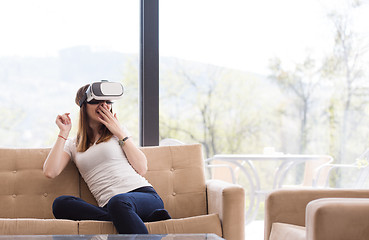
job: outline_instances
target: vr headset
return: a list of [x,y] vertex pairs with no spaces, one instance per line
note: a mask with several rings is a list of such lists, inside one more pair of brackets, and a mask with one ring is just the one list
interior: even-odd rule
[[82,98],[79,102],[79,103],[80,108],[82,106],[84,102],[89,102],[93,100],[96,100],[113,101],[121,98],[124,92],[124,89],[121,83],[115,82],[110,82],[107,80],[101,80],[101,82],[95,82],[91,84],[90,85],[86,91],[86,92]]

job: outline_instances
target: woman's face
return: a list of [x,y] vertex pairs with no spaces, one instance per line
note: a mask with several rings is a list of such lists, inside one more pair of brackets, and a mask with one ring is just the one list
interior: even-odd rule
[[87,103],[86,106],[87,114],[90,120],[91,121],[95,122],[99,122],[99,117],[102,117],[98,111],[100,107],[103,107],[108,110],[111,111],[112,107],[112,103],[108,104],[107,101],[101,101],[100,103],[96,104],[91,104]]

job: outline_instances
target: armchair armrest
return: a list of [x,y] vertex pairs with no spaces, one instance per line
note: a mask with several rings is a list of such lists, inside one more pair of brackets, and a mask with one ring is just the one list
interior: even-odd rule
[[369,190],[355,190],[333,189],[290,189],[286,190],[282,189],[271,192],[267,197],[265,201],[265,218],[264,239],[269,239],[270,231],[271,233],[272,224],[276,222],[296,225],[305,226],[305,214],[307,205],[311,201],[322,198],[369,198]]
[[218,214],[222,224],[223,233],[223,237],[228,240],[245,240],[245,193],[243,188],[239,185],[237,185],[218,180],[209,180],[206,182],[207,188],[208,214],[214,213]]
[[307,240],[323,240],[332,239],[339,240],[348,239],[365,240],[369,238],[369,199],[357,198],[327,198],[315,200],[309,203],[306,210],[306,222]]

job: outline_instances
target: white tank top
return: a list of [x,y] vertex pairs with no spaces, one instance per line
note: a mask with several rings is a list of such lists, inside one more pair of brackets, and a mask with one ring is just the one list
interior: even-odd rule
[[76,139],[68,139],[63,150],[69,154],[76,165],[81,175],[85,181],[100,207],[105,206],[112,197],[118,194],[125,193],[144,186],[152,186],[147,180],[135,171],[128,161],[121,147],[118,142],[118,138],[114,136],[109,140],[98,144],[94,144],[84,152],[77,152],[76,147]]

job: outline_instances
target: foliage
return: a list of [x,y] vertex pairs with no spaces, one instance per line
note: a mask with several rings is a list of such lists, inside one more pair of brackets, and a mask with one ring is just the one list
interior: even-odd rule
[[[239,153],[243,151],[251,151],[257,147],[261,137],[259,136],[264,114],[270,111],[268,106],[269,96],[261,92],[266,89],[259,83],[266,80],[253,75],[209,65],[192,64],[185,61],[176,61],[176,68],[169,67],[161,71],[160,118],[160,133],[162,138],[169,137],[179,139],[186,142],[198,142],[203,144],[206,156],[209,157],[218,153]],[[262,105],[265,111],[258,111]],[[253,144],[245,144],[247,142]]]

